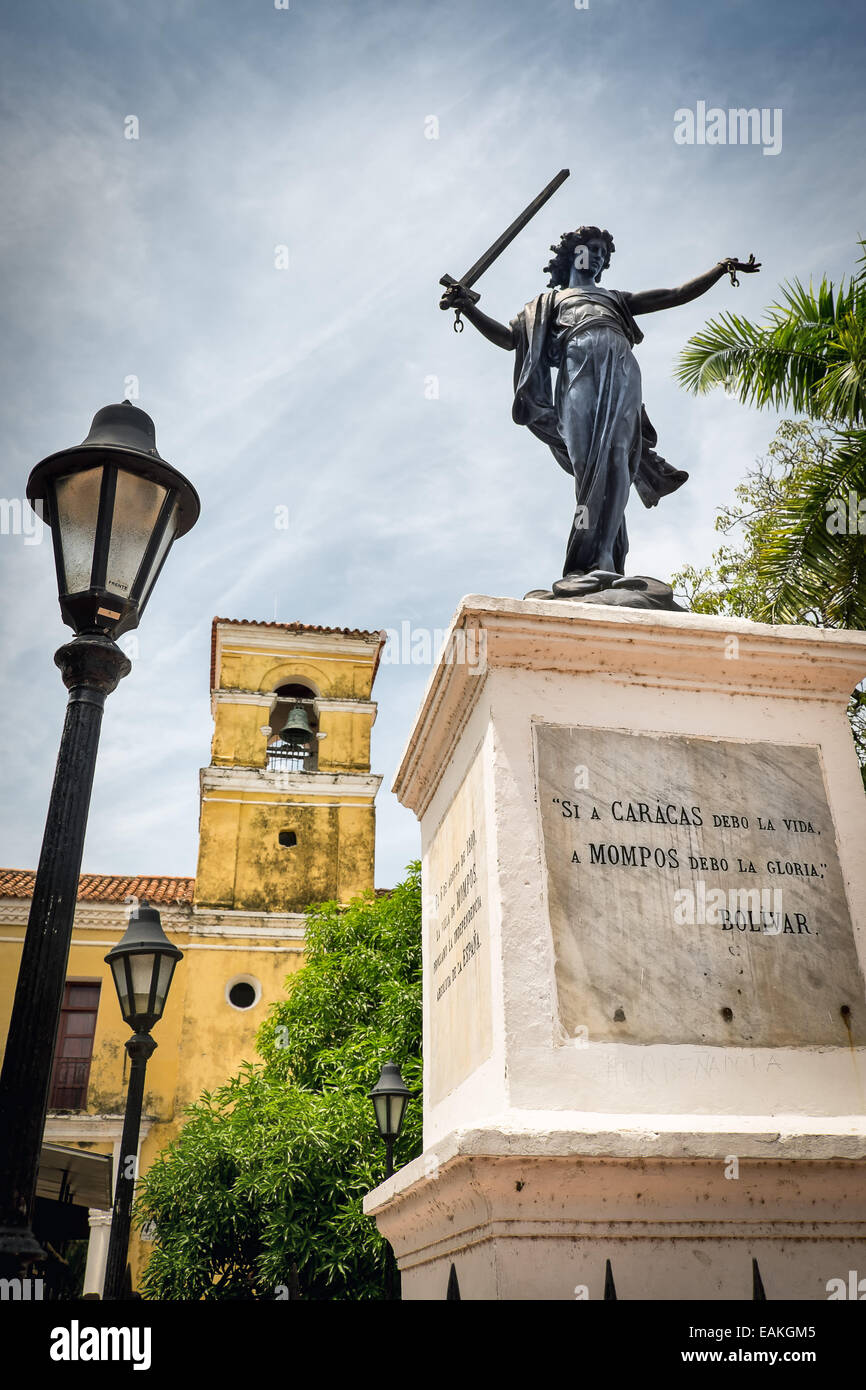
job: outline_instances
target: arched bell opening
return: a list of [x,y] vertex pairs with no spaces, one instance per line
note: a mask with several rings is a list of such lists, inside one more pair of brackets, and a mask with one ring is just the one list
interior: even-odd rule
[[309,772],[316,770],[318,762],[318,739],[319,723],[315,692],[303,682],[289,682],[276,688],[270,713],[267,755],[267,768],[272,770]]

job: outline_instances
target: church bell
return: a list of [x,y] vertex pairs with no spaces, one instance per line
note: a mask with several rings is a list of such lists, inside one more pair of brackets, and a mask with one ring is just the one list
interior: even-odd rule
[[298,753],[309,754],[315,746],[315,738],[306,708],[297,704],[291,709],[286,723],[281,733],[281,738],[284,743],[289,745]]

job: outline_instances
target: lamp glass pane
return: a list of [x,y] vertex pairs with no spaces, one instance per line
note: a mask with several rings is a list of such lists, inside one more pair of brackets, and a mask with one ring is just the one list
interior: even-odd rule
[[134,581],[158,517],[167,489],[120,466],[117,473],[117,482],[106,575],[106,589],[123,597],[127,597]]
[[377,1123],[378,1128],[381,1136],[386,1137],[390,1135],[389,1122],[389,1105],[390,1097],[381,1094],[375,1096],[373,1100]]
[[140,1015],[147,1014],[150,994],[151,981],[155,962],[155,953],[149,952],[144,952],[130,956],[130,963],[133,985],[133,1012]]
[[66,593],[77,593],[90,589],[91,573],[103,470],[101,466],[79,471],[57,479],[55,485],[56,508],[66,579]]
[[122,1017],[126,1018],[130,1011],[129,1006],[129,992],[124,958],[116,958],[110,962],[120,1005]]
[[402,1125],[408,1098],[404,1096],[393,1097],[391,1116],[393,1128],[392,1132],[395,1136],[399,1135]]
[[167,525],[164,530],[153,559],[140,591],[139,602],[140,609],[144,607],[167,550],[175,538],[180,512],[179,504],[176,502],[171,511]]
[[159,971],[156,994],[155,1009],[158,1016],[162,1015],[176,962],[174,958],[168,955],[161,955],[159,963]]

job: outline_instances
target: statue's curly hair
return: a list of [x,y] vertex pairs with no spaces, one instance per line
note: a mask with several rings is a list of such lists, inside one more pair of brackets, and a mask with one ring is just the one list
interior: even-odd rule
[[571,232],[564,233],[558,244],[551,244],[550,249],[555,253],[552,260],[542,269],[550,274],[549,289],[567,288],[574,261],[575,251],[578,245],[587,244],[590,239],[599,238],[606,243],[606,257],[596,282],[600,279],[601,273],[610,266],[611,254],[616,250],[611,233],[594,225],[584,225]]

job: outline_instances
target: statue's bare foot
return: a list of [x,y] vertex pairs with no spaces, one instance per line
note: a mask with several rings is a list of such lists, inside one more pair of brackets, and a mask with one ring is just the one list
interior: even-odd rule
[[585,574],[576,573],[566,575],[552,584],[552,591],[557,598],[580,598],[610,588],[617,581],[624,577],[617,572],[597,569]]

